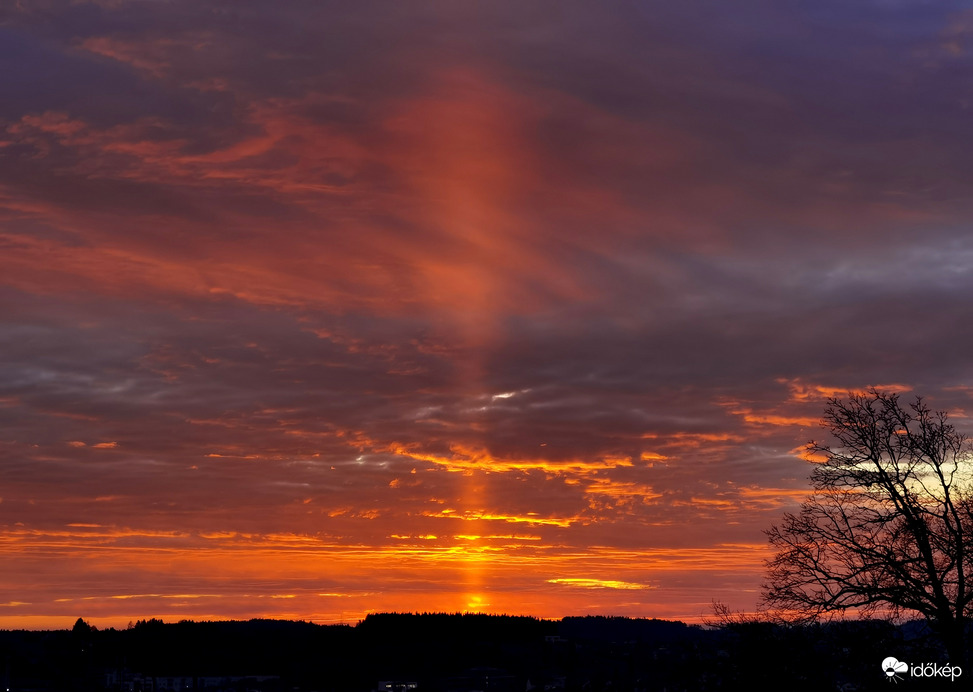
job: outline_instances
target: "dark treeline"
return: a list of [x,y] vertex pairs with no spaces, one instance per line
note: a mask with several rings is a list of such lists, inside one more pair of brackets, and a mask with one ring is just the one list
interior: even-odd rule
[[371,614],[355,627],[268,620],[164,623],[158,620],[139,621],[125,630],[98,630],[79,619],[72,631],[0,631],[0,679],[9,690],[132,690],[184,689],[349,692],[361,691],[468,692],[475,690],[702,690],[787,687],[791,690],[845,689],[850,690],[888,689],[880,663],[890,655],[906,661],[943,661],[942,653],[916,624],[899,626],[877,621],[850,621],[803,627],[786,627],[764,622],[736,622],[707,628],[660,620],[601,617],[574,617],[557,621],[515,616],[432,614]]

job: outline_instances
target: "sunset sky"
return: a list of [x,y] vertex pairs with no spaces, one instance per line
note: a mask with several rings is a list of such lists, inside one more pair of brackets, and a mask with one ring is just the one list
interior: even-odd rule
[[465,0],[414,1],[10,0],[0,8],[0,627],[70,627],[78,616],[102,628],[138,619],[286,618],[353,623],[371,611],[468,611],[555,616],[605,614],[699,620],[717,599],[740,611],[755,608],[768,552],[763,531],[798,504],[809,486],[801,446],[814,437],[827,397],[870,386],[923,395],[966,430],[973,407],[973,14],[967,2],[902,0],[695,1]]

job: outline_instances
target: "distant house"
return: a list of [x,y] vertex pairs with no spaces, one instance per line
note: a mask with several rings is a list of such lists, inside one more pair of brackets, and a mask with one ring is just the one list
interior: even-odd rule
[[224,690],[236,690],[241,683],[258,690],[269,684],[279,680],[279,676],[256,676],[234,675],[209,676],[167,675],[153,675],[137,674],[126,671],[110,671],[105,673],[105,689],[123,692],[180,692],[190,690],[209,690],[213,692],[220,692]]
[[540,677],[537,676],[527,681],[526,692],[560,692],[566,689],[566,676],[556,676]]
[[374,691],[375,692],[407,692],[418,688],[418,683],[410,681],[379,681]]

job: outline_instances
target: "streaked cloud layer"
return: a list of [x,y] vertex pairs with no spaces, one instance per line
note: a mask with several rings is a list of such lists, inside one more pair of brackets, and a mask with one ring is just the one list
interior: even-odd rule
[[281,617],[353,622],[369,610],[481,610],[553,617],[587,612],[696,619],[717,598],[743,610],[754,605],[766,553],[762,531],[804,496],[807,468],[801,454],[828,396],[871,385],[923,393],[965,427],[973,383],[968,347],[973,329],[969,70],[973,65],[973,15],[959,2],[654,3],[640,2],[192,2],[20,0],[0,11],[0,548],[0,626],[68,626],[77,616],[115,626],[140,617]]

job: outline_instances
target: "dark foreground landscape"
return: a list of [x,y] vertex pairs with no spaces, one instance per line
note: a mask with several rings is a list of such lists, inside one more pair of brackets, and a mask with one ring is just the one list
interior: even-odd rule
[[[0,662],[5,690],[171,690],[182,689],[283,691],[440,692],[558,690],[690,690],[745,689],[833,690],[888,689],[889,681],[880,666],[883,660],[946,662],[943,653],[917,623],[896,626],[881,621],[849,621],[802,628],[750,622],[708,628],[661,620],[572,616],[558,621],[512,616],[425,614],[372,614],[355,627],[268,620],[165,623],[157,620],[139,621],[125,630],[97,630],[80,619],[71,631],[0,631]],[[965,680],[916,680],[905,676],[898,681],[909,687],[963,688]]]

